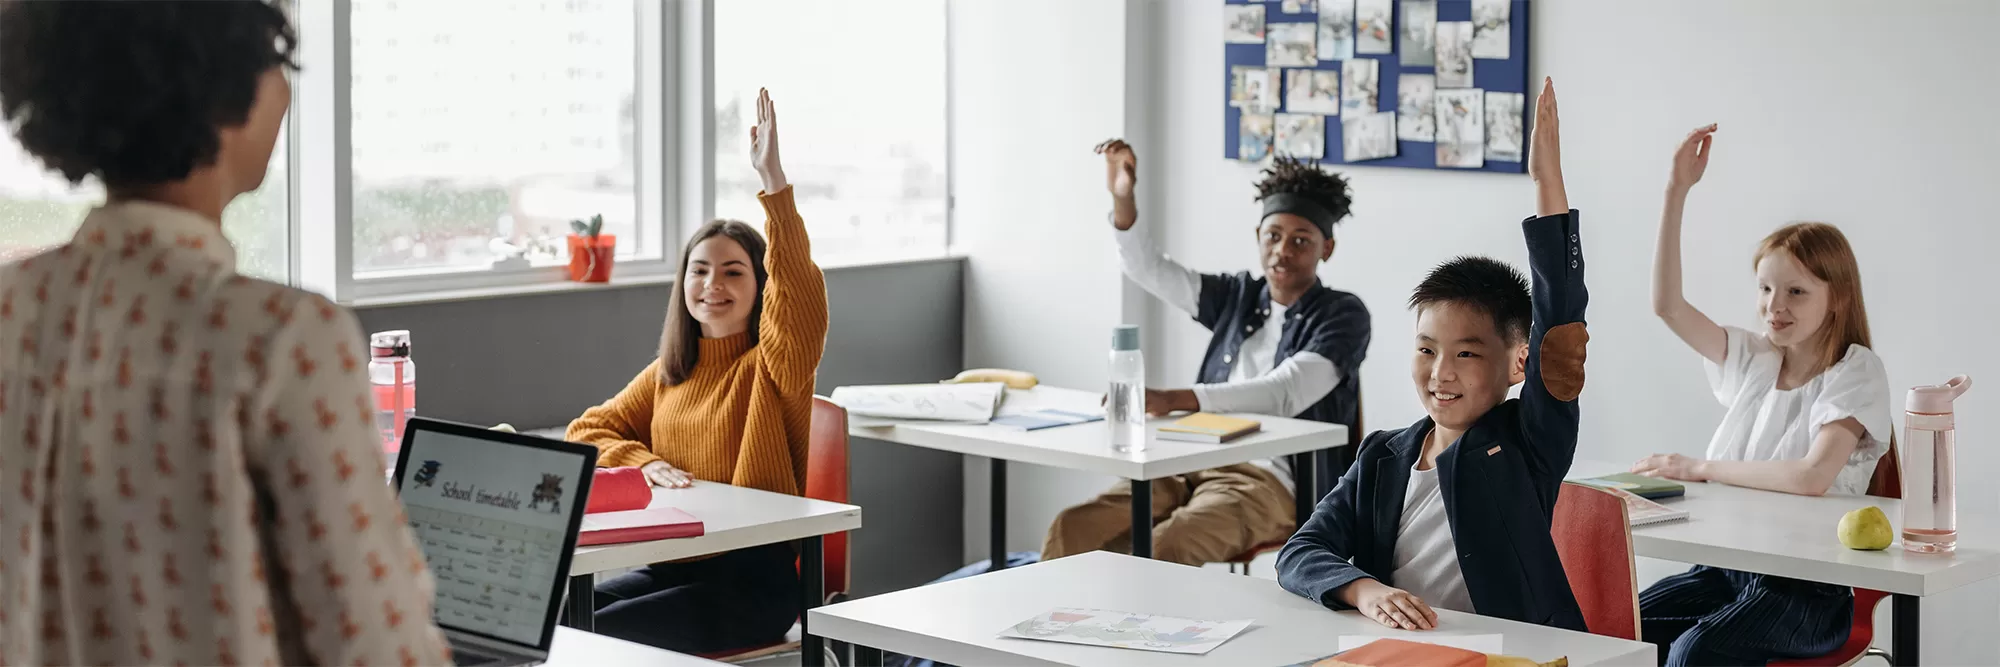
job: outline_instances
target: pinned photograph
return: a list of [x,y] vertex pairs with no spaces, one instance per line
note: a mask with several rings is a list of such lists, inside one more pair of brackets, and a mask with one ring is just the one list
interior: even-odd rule
[[1265,42],[1265,7],[1262,3],[1243,5],[1232,4],[1224,6],[1225,43],[1258,44]]
[[1319,0],[1318,39],[1317,57],[1322,60],[1345,60],[1354,56],[1354,20],[1355,0]]
[[1486,159],[1502,162],[1521,162],[1525,138],[1523,120],[1524,95],[1520,93],[1492,92],[1485,93],[1485,121],[1487,134]]
[[1510,56],[1511,26],[1511,0],[1472,0],[1472,21],[1475,31],[1472,43],[1471,53],[1474,58],[1507,60]]
[[1293,69],[1286,70],[1285,101],[1285,110],[1292,113],[1307,113],[1329,115],[1340,114],[1339,72],[1327,70]]
[[1435,44],[1437,16],[1437,5],[1435,0],[1406,0],[1402,3],[1400,63],[1404,67],[1415,66],[1428,67],[1435,65]]
[[1355,52],[1361,54],[1388,54],[1393,52],[1394,45],[1393,12],[1393,0],[1356,0],[1355,22],[1356,28],[1356,39]]
[[1396,112],[1378,112],[1351,115],[1343,118],[1343,161],[1354,162],[1395,157],[1397,153],[1396,126]]
[[1430,142],[1436,140],[1436,120],[1434,106],[1436,87],[1434,75],[1403,73],[1398,78],[1398,135],[1401,140]]
[[1230,106],[1240,108],[1246,113],[1270,113],[1278,109],[1279,70],[1254,67],[1239,66],[1232,68],[1232,82]]
[[1378,109],[1379,75],[1379,62],[1373,59],[1358,58],[1344,61],[1340,77],[1342,85],[1341,94],[1342,114],[1374,113]]
[[1264,160],[1270,156],[1273,140],[1274,120],[1272,115],[1244,113],[1240,118],[1239,129],[1238,160],[1252,162]]
[[1472,54],[1473,24],[1469,22],[1438,22],[1435,41],[1437,85],[1439,89],[1473,87],[1473,58]]
[[1268,67],[1310,67],[1316,65],[1316,23],[1273,23],[1267,25],[1266,40],[1266,60],[1264,64]]
[[1279,113],[1275,115],[1274,153],[1279,156],[1318,159],[1324,157],[1325,130],[1324,117],[1314,114]]
[[1442,89],[1435,92],[1434,99],[1436,118],[1436,159],[1438,167],[1461,168],[1478,168],[1483,166],[1485,145],[1484,108],[1483,91],[1476,89]]
[[1317,4],[1315,0],[1284,0],[1281,4],[1281,11],[1288,14],[1311,13],[1317,13]]

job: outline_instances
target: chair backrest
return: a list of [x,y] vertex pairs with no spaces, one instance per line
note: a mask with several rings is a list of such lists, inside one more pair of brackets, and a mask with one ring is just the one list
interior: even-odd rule
[[1867,495],[1889,498],[1901,499],[1900,468],[1895,439],[1891,437],[1887,451],[1879,460],[1866,490]]
[[[806,497],[831,502],[848,503],[850,485],[847,416],[845,409],[823,397],[815,396],[813,401],[807,469]],[[823,584],[827,596],[845,596],[849,590],[850,571],[848,533],[827,534],[823,539]]]
[[1636,575],[1630,528],[1624,501],[1615,494],[1587,485],[1563,483],[1554,514],[1552,536],[1571,589],[1580,607],[1590,633],[1636,641],[1640,631]]

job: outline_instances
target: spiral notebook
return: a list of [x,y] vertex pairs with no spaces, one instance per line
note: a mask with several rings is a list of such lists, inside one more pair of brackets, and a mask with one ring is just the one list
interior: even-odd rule
[[1625,501],[1629,524],[1634,527],[1688,519],[1690,515],[1688,511],[1669,507],[1645,498],[1624,489],[1617,488],[1597,487],[1607,492],[1617,495]]

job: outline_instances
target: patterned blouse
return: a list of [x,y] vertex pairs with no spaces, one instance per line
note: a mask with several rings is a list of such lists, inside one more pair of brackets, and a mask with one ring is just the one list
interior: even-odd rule
[[449,664],[447,647],[431,619],[432,581],[391,490],[386,484],[356,319],[319,296],[235,274],[235,252],[215,222],[185,210],[153,203],[116,203],[91,212],[69,245],[0,269],[0,664],[265,664]]

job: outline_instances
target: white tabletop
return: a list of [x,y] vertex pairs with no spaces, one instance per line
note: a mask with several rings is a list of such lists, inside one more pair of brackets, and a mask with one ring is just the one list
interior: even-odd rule
[[699,537],[668,539],[622,544],[578,547],[572,562],[572,576],[724,552],[738,549],[861,528],[861,507],[711,482],[698,482],[685,489],[655,488],[651,507],[673,507],[686,511],[704,523],[705,534]]
[[[1899,500],[1862,496],[1803,496],[1710,483],[1686,483],[1685,497],[1660,500],[1663,505],[1689,511],[1689,519],[1633,528],[1633,545],[1639,556],[1920,596],[1930,595],[2000,576],[2000,533],[1986,521],[1960,514],[1960,542],[1954,554],[1920,554],[1903,551],[1899,542],[1880,552],[1846,549],[1837,538],[1836,527],[1844,513],[1866,506],[1877,506],[1899,528],[1902,521]],[[1625,472],[1630,466],[1579,460],[1571,466],[1570,479]]]
[[[1103,421],[1030,431],[983,425],[900,422],[893,425],[871,425],[865,420],[853,417],[850,435],[971,455],[1099,473],[1135,480],[1148,480],[1263,459],[1346,445],[1348,438],[1346,426],[1306,420],[1250,414],[1230,414],[1262,422],[1260,432],[1221,445],[1159,439],[1152,429],[1178,417],[1149,419],[1148,444],[1140,453],[1113,452],[1109,444],[1109,426]],[[1101,393],[1042,386],[1028,390],[1008,390],[1001,410],[1006,413],[1031,411],[1044,408],[1097,410]]]
[[[1090,553],[818,608],[808,613],[814,635],[958,665],[1090,665],[1094,666],[1213,665],[1275,667],[1318,659],[1337,652],[1342,635],[1403,636],[1423,634],[1386,628],[1353,612],[1334,612],[1281,589],[1274,581],[1105,552]],[[996,637],[1001,630],[1056,607],[1091,608],[1209,620],[1255,619],[1250,628],[1203,656],[1184,655]],[[1455,612],[1440,611],[1440,628],[1429,632],[1448,634],[1502,634],[1502,652],[1544,661],[1567,655],[1571,665],[1654,665],[1653,645]]]
[[600,667],[610,665],[641,665],[671,667],[689,667],[714,666],[726,664],[698,657],[682,654],[566,627],[558,627],[554,636],[549,659],[542,664],[551,667]]

